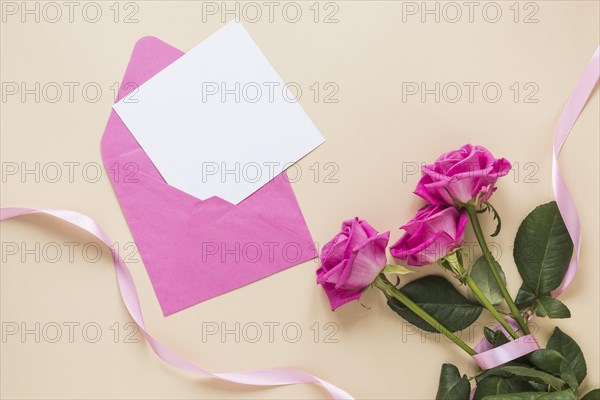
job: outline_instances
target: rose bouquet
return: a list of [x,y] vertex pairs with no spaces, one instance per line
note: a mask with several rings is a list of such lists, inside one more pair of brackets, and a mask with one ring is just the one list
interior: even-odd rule
[[[459,149],[442,155],[433,164],[422,167],[422,176],[414,193],[427,201],[411,220],[401,227],[406,233],[390,247],[391,254],[404,265],[387,264],[388,232],[380,233],[367,222],[358,218],[343,222],[342,229],[320,252],[321,265],[317,271],[317,283],[321,285],[329,298],[332,310],[359,298],[368,287],[375,287],[382,292],[390,309],[410,323],[428,332],[440,332],[466,352],[482,368],[476,376],[469,378],[451,364],[443,364],[436,399],[461,400],[476,399],[512,399],[527,400],[575,399],[582,394],[577,391],[587,373],[583,353],[573,339],[556,327],[543,350],[530,332],[529,322],[535,317],[570,318],[569,309],[555,297],[562,289],[573,253],[573,243],[556,203],[552,202],[536,207],[521,223],[514,242],[514,261],[523,281],[515,300],[510,296],[502,268],[490,250],[479,218],[492,216],[497,225],[491,236],[499,235],[501,228],[501,217],[490,202],[498,180],[510,171],[511,163],[503,158],[497,159],[483,146],[465,145]],[[455,333],[472,325],[484,310],[492,315],[498,323],[494,328],[485,327],[482,341],[473,349]],[[471,265],[466,265],[463,255],[464,234],[471,226],[483,254]],[[438,263],[443,274],[425,276],[402,285],[398,276],[413,272],[408,268]],[[600,399],[600,389],[596,389],[583,396],[584,400]],[[468,287],[471,296],[465,297],[451,281]],[[397,283],[390,282],[390,275],[396,275]]]

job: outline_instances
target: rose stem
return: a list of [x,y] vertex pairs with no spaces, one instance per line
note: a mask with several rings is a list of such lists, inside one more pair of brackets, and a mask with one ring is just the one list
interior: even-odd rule
[[514,339],[518,339],[518,335],[512,328],[508,323],[498,312],[483,293],[481,291],[473,279],[468,275],[466,277],[466,283],[471,289],[475,295],[481,302],[486,309],[493,315],[500,324],[510,335]]
[[513,339],[517,339],[519,336],[499,313],[495,308],[490,301],[482,292],[477,284],[465,270],[459,258],[454,254],[446,257],[442,262],[447,262],[452,270],[454,268],[459,275],[462,282],[467,284],[477,298],[482,304],[495,318],[500,324],[510,335]]
[[437,330],[446,336],[470,355],[478,354],[469,346],[457,336],[446,328],[434,318],[427,313],[403,293],[394,286],[381,274],[374,280],[374,285],[384,293],[386,297],[390,296],[395,298]]
[[500,275],[498,263],[494,258],[489,249],[485,240],[481,226],[479,222],[475,206],[471,204],[466,204],[465,208],[483,254],[490,267],[491,272],[501,291],[502,295],[507,303],[513,317],[518,323],[524,333],[529,335],[529,329],[519,310],[509,294],[506,286]]

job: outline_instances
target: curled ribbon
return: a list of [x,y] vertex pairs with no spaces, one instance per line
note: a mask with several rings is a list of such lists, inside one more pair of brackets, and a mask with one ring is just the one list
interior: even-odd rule
[[106,244],[110,248],[113,255],[117,280],[123,301],[129,313],[158,357],[173,367],[204,377],[209,377],[242,384],[260,386],[276,386],[298,384],[321,384],[335,400],[348,399],[354,399],[351,395],[340,388],[311,374],[300,370],[279,368],[277,369],[251,370],[223,373],[213,373],[201,368],[174,352],[151,335],[146,329],[139,300],[133,279],[128,268],[111,246],[111,241],[99,225],[91,218],[76,211],[52,209],[12,208],[1,208],[0,213],[0,221],[6,220],[27,214],[38,212],[53,216],[78,227],[90,233]]
[[560,295],[571,283],[577,270],[579,261],[581,242],[580,220],[574,200],[561,174],[557,159],[564,144],[571,130],[598,82],[600,74],[600,45],[592,57],[564,108],[555,129],[552,165],[552,176],[553,190],[557,204],[575,248],[575,253],[560,286],[551,293],[555,297]]
[[[552,182],[554,195],[559,209],[574,245],[574,255],[570,262],[562,282],[551,294],[555,297],[559,296],[571,283],[576,273],[579,261],[581,241],[580,221],[575,202],[560,172],[558,157],[563,146],[571,130],[585,106],[588,99],[593,92],[600,77],[600,45],[588,63],[574,90],[570,96],[560,116],[555,129],[552,164]],[[498,366],[532,352],[540,348],[533,335],[528,335],[492,349],[488,342],[484,339],[477,345],[476,350],[483,351],[471,357],[482,369],[488,369]]]

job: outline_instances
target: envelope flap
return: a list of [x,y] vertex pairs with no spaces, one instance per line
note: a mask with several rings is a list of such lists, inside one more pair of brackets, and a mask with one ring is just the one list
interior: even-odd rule
[[248,212],[252,213],[269,221],[274,225],[286,230],[292,234],[302,238],[311,238],[311,236],[286,173],[282,172],[266,185],[239,204],[237,206]]
[[[118,100],[136,90],[139,86],[183,55],[185,53],[156,38],[149,35],[138,40],[135,45],[118,93]],[[144,166],[149,162],[155,171],[154,165],[115,112],[111,110],[111,116],[109,120],[109,126],[113,126],[114,130],[107,128],[102,138],[101,151],[104,160],[113,160],[126,154],[134,162],[138,162],[142,157]],[[130,100],[135,102],[135,96]],[[119,121],[112,121],[115,117]]]

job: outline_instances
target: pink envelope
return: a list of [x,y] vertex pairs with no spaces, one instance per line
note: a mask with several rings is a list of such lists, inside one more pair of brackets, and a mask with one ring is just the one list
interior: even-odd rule
[[[209,299],[316,257],[316,250],[287,176],[282,173],[236,206],[216,196],[201,200],[168,185],[118,115],[112,110],[101,144],[102,155],[106,169],[165,316],[169,315]],[[119,92],[120,99],[184,54],[180,51],[154,37],[144,37],[136,43]]]

